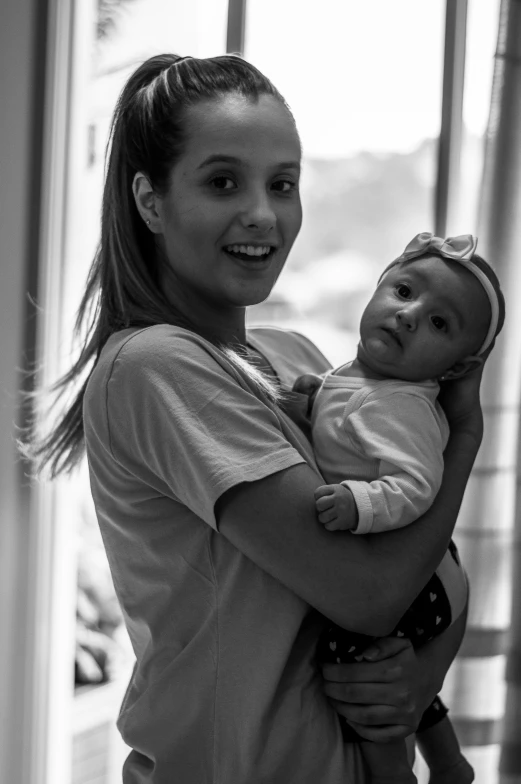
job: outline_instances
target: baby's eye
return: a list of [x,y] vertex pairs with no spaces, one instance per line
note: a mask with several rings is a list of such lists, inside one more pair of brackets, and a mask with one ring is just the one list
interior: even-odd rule
[[405,299],[408,299],[411,295],[411,291],[410,287],[406,284],[398,284],[396,287],[396,291],[399,296]]
[[230,190],[236,187],[235,181],[231,178],[227,176],[222,175],[218,175],[210,181],[214,188],[218,190]]
[[293,181],[289,180],[278,180],[273,183],[272,188],[277,191],[283,193],[288,193],[296,189],[296,185]]
[[446,330],[447,328],[447,322],[443,318],[438,316],[434,316],[431,320],[432,323],[436,330]]

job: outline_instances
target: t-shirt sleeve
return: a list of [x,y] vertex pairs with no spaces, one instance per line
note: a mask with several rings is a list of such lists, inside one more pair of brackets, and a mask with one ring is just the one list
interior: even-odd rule
[[443,433],[431,403],[419,395],[401,392],[397,392],[382,399],[369,395],[361,406],[347,418],[345,425],[365,456],[379,461],[379,479],[369,482],[347,480],[341,483],[350,488],[357,505],[359,520],[355,533],[379,532],[408,525],[422,515],[430,506],[441,485],[443,470]]
[[257,480],[302,462],[304,457],[284,438],[277,416],[270,407],[238,383],[197,341],[186,338],[160,339],[155,346],[138,338],[128,342],[115,358],[107,385],[106,408],[109,449],[118,463],[161,494],[169,496],[182,503],[216,529],[214,508],[216,501],[228,489],[242,482]]

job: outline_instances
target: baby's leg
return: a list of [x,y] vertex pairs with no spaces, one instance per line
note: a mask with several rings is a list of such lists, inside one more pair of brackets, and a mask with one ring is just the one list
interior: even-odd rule
[[[459,605],[453,600],[466,589],[466,579],[460,567],[456,547],[452,545],[447,560],[454,572],[451,576],[453,597],[437,574],[432,577],[400,621],[394,633],[409,638],[415,647],[420,646],[445,630],[451,623]],[[429,784],[470,784],[474,778],[474,771],[461,752],[453,727],[447,716],[447,709],[437,696],[432,704],[426,710],[419,725],[416,737],[418,745],[430,770]]]
[[405,740],[397,740],[387,743],[360,742],[360,746],[364,761],[367,767],[371,784],[416,784],[417,780],[412,770],[408,757]]
[[429,784],[470,784],[474,779],[474,772],[470,764],[462,754],[456,734],[447,714],[447,709],[437,696],[424,714],[416,735],[417,744],[430,770]]

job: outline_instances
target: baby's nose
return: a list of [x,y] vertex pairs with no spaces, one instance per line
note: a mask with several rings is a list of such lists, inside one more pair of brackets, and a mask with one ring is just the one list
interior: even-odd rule
[[411,307],[406,307],[408,308],[403,308],[396,313],[396,317],[398,322],[401,326],[409,331],[416,329],[417,323],[417,314],[415,313],[415,309]]

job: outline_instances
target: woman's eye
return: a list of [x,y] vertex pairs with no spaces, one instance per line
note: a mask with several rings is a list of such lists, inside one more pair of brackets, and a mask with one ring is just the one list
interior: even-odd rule
[[279,192],[286,193],[295,190],[296,186],[295,182],[288,180],[279,180],[273,183],[273,189]]
[[237,186],[235,182],[231,177],[220,175],[212,178],[211,183],[216,190],[231,190]]
[[405,284],[398,284],[396,287],[397,294],[401,297],[405,299],[408,299],[411,295],[411,290],[409,286]]
[[434,327],[438,330],[446,330],[447,326],[447,325],[446,321],[442,318],[437,316],[433,316],[431,320]]

